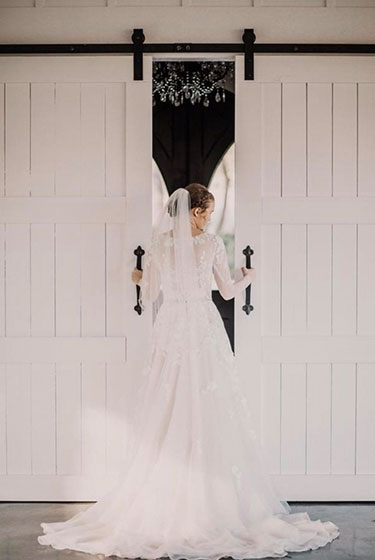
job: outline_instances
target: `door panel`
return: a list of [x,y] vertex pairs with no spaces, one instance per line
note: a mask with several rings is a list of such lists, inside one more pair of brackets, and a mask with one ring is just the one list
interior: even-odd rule
[[111,484],[120,467],[129,433],[132,388],[140,366],[143,346],[147,341],[151,316],[148,310],[140,317],[135,313],[136,289],[129,276],[137,260],[133,252],[139,243],[144,247],[148,241],[151,207],[151,57],[144,58],[144,81],[133,82],[133,60],[131,56],[17,57],[1,58],[0,112],[3,130],[0,135],[1,191],[0,257],[3,274],[0,278],[0,464],[2,500],[94,500]]
[[243,78],[243,55],[237,55],[236,62],[236,266],[244,265],[242,249],[248,244],[255,250],[251,263],[257,270],[257,278],[252,289],[253,312],[247,317],[242,310],[240,297],[236,303],[237,358],[254,410],[271,475],[288,500],[361,500],[374,498],[375,478],[375,442],[373,432],[367,428],[375,422],[375,414],[372,399],[375,375],[374,328],[375,295],[372,289],[375,271],[371,248],[374,242],[375,193],[374,189],[375,161],[372,156],[375,146],[375,62],[371,57],[261,56],[255,58],[255,80],[247,83]]

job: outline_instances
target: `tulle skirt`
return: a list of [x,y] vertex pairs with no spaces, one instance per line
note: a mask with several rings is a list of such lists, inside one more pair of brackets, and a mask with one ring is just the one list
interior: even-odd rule
[[235,359],[219,312],[211,298],[195,302],[164,301],[153,325],[151,345],[137,384],[136,408],[132,417],[134,440],[127,443],[127,454],[117,481],[111,490],[95,503],[66,521],[40,523],[44,534],[37,537],[40,545],[50,545],[56,549],[69,549],[107,557],[113,555],[124,558],[214,560],[227,556],[236,559],[278,557],[286,556],[288,551],[305,551],[324,546],[339,535],[339,528],[331,521],[311,520],[307,513],[291,513],[291,508],[271,484],[263,461],[262,450],[236,368]]

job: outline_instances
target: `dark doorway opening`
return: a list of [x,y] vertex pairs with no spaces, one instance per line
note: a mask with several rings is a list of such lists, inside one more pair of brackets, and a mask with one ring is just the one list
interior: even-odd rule
[[[212,222],[207,230],[222,236],[227,248],[231,269],[233,265],[234,227],[234,164],[234,65],[233,61],[225,62],[228,69],[222,91],[215,90],[192,103],[190,98],[175,96],[171,98],[164,94],[164,102],[159,95],[162,72],[167,86],[173,81],[171,65],[167,68],[168,60],[153,62],[153,93],[157,89],[158,93],[153,94],[153,149],[155,198],[160,204],[177,189],[193,182],[204,184],[212,191],[216,199],[215,210]],[[216,288],[212,292],[212,297],[222,317],[233,350],[234,352],[234,300],[224,300]],[[188,61],[184,59],[183,64],[184,70],[188,75],[187,81],[191,84],[194,80],[194,74],[208,70],[202,67],[202,61]],[[216,62],[206,59],[203,63]]]

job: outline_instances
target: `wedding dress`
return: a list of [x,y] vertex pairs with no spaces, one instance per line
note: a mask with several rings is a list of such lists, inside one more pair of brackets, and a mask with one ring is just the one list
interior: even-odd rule
[[[286,556],[288,551],[304,551],[324,546],[339,535],[339,528],[331,521],[311,520],[307,513],[291,513],[291,508],[271,485],[263,460],[261,447],[253,427],[251,412],[242,390],[233,352],[221,317],[211,295],[213,274],[223,299],[230,299],[241,294],[251,281],[248,275],[235,282],[232,280],[224,244],[220,235],[204,232],[192,238],[198,265],[200,294],[186,301],[171,281],[172,273],[164,266],[157,266],[149,250],[147,265],[155,268],[145,270],[140,284],[143,296],[154,302],[163,286],[163,300],[152,328],[151,344],[140,375],[139,396],[134,422],[136,437],[115,487],[95,503],[66,521],[41,523],[44,534],[38,537],[38,543],[58,549],[68,549],[107,556],[153,559],[164,557],[193,560],[201,559],[214,560],[227,556],[236,559],[278,557]],[[160,246],[163,252],[171,240],[164,234]]]

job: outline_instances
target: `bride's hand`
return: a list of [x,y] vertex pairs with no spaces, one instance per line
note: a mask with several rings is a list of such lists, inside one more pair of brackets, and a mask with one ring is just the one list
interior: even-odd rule
[[251,277],[252,282],[256,279],[255,270],[256,269],[252,268],[241,267],[242,271],[244,276],[247,275]]
[[136,268],[136,267],[132,270],[131,277],[132,281],[137,284],[138,284],[142,277],[143,273],[143,271]]

